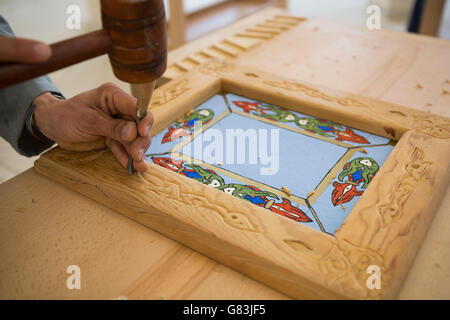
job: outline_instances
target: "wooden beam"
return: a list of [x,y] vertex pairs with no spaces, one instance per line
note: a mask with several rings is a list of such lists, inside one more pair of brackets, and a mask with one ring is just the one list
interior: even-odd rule
[[424,35],[437,36],[440,28],[442,15],[445,4],[445,0],[426,0],[425,3],[419,30],[419,33]]
[[170,16],[168,26],[170,42],[170,48],[173,49],[179,47],[185,43],[186,18],[184,12],[183,1],[175,0],[169,0],[169,6]]
[[278,7],[286,9],[288,5],[288,0],[277,0],[277,5]]

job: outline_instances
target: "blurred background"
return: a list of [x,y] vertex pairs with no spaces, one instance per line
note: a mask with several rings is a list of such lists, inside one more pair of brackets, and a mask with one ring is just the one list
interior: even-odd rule
[[[366,8],[373,3],[381,8],[381,28],[400,32],[415,31],[424,34],[450,40],[450,1],[440,0],[362,0],[197,0],[166,0],[166,5],[169,29],[169,48],[173,50],[185,44],[231,24],[269,6],[278,6],[286,9],[291,14],[308,18],[319,18],[356,26],[365,27],[367,18]],[[17,36],[39,40],[47,43],[51,43],[86,33],[101,28],[99,0],[1,0],[0,5],[0,14],[9,22]],[[102,56],[53,73],[49,76],[68,99],[80,92],[96,87],[107,81],[118,83],[124,90],[129,91],[129,84],[122,83],[113,76],[107,56]],[[31,167],[35,158],[27,158],[17,155],[7,142],[0,138],[0,183]],[[65,25],[70,13],[67,12],[68,7],[74,5],[80,7],[81,19],[80,28],[71,30]],[[417,6],[422,8],[423,15],[421,23],[414,23],[413,10]]]

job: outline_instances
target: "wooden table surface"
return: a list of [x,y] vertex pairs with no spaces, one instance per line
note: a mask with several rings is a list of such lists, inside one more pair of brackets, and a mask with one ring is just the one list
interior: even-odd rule
[[[121,215],[42,176],[31,169],[0,185],[0,298],[115,298],[124,296],[131,299],[288,299],[284,295],[261,284]],[[450,42],[427,37],[384,31],[372,31],[313,19],[302,22],[295,27],[239,55],[234,61],[294,79],[306,81],[423,110],[450,117]],[[450,299],[450,191],[449,187],[401,291],[398,298]],[[66,289],[66,270],[69,265],[78,265],[81,269],[81,290]]]

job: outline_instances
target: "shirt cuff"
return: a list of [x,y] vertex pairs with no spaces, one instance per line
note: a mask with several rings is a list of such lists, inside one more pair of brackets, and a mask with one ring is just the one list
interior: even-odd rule
[[[26,123],[25,123],[27,131],[35,138],[43,142],[50,143],[50,142],[54,143],[54,142],[45,136],[39,129],[35,124],[33,119],[34,117],[34,113],[36,106],[34,103],[27,109],[26,119]],[[63,95],[57,92],[48,91],[46,91],[50,93],[54,96],[61,100],[65,99]],[[46,93],[45,91],[41,94]]]
[[[39,154],[53,146],[55,142],[48,138],[34,125],[32,120],[36,105],[32,104],[27,110],[25,120],[25,126],[18,140],[18,146],[23,152],[26,156],[30,156]],[[49,91],[45,91],[41,93],[50,92],[54,96],[60,99],[65,99],[63,95],[58,92]]]

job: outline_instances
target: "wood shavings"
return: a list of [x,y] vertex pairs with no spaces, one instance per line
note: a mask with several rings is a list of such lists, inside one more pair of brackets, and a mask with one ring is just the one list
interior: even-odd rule
[[312,191],[307,194],[307,198],[311,197],[313,194],[314,196],[315,190],[314,190]]
[[272,206],[275,201],[272,199],[265,204],[265,208],[268,209]]
[[450,92],[447,90],[443,89],[442,92],[443,95],[448,95]]
[[430,103],[425,104],[429,107],[431,107],[433,105]]
[[450,80],[446,79],[445,82],[445,83],[450,84]]
[[290,189],[287,188],[283,186],[281,188],[283,192],[289,196],[291,196],[291,192]]
[[221,166],[224,164],[221,162],[217,162],[218,165]]
[[416,83],[418,84],[416,85],[418,89],[423,89],[423,87],[420,83]]
[[367,154],[368,153],[365,149],[359,148],[356,150],[362,153]]

